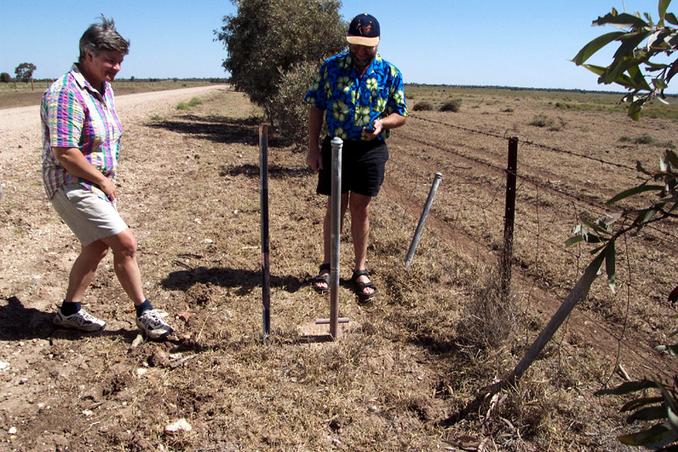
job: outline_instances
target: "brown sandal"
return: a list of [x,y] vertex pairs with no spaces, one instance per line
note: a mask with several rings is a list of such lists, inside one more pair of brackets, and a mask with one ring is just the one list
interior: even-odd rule
[[[354,285],[354,292],[358,298],[359,303],[366,303],[372,301],[376,296],[378,290],[375,286],[371,280],[367,282],[362,282],[357,279],[361,276],[366,276],[370,278],[369,272],[366,268],[362,270],[354,270],[351,279]],[[367,295],[364,290],[368,288],[373,289],[373,292]]]
[[[327,293],[329,291],[330,279],[330,270],[331,268],[329,263],[324,263],[319,266],[319,273],[311,281],[313,289],[318,293],[323,294]],[[327,287],[319,287],[318,284],[325,284]]]

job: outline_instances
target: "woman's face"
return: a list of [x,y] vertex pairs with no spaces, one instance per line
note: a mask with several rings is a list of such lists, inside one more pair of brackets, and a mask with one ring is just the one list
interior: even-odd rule
[[105,81],[112,82],[119,71],[124,57],[123,53],[115,50],[104,50],[95,55],[91,53],[87,54],[83,62],[85,75],[89,82],[97,88]]

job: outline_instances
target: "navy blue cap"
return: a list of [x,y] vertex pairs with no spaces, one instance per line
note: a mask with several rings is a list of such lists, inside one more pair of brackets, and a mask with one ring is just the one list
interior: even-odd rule
[[351,44],[363,45],[371,47],[375,46],[379,43],[380,35],[380,28],[379,23],[375,17],[367,13],[363,13],[356,16],[350,23],[346,39]]

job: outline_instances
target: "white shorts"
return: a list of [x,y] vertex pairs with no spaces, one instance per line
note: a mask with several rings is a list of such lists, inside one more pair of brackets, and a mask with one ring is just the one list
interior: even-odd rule
[[107,199],[103,193],[99,194],[88,190],[78,184],[64,186],[57,191],[51,201],[54,208],[62,219],[69,227],[81,242],[82,246],[86,246],[100,239],[118,234],[128,228],[127,224],[121,218],[115,205]]

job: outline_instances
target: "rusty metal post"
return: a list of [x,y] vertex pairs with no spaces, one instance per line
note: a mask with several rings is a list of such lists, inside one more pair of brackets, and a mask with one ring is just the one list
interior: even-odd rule
[[429,214],[433,200],[436,194],[442,179],[442,173],[436,172],[435,176],[426,201],[424,208],[422,212],[413,237],[405,258],[405,267],[409,268],[414,256],[417,247],[422,235],[425,222]]
[[260,227],[261,233],[261,258],[262,280],[262,323],[263,327],[262,338],[262,342],[266,343],[270,333],[270,276],[269,247],[269,217],[268,194],[268,124],[260,124],[259,129],[260,159],[260,197],[261,219]]
[[330,201],[331,207],[331,211],[330,222],[331,226],[330,241],[330,334],[333,339],[337,339],[339,334],[338,325],[339,310],[338,305],[339,273],[341,221],[341,197],[342,175],[342,152],[343,142],[340,138],[336,137],[331,140],[332,156],[332,172],[331,195]]
[[516,191],[517,165],[518,137],[511,137],[508,141],[508,160],[506,184],[506,194],[504,224],[504,246],[501,258],[501,294],[500,292],[502,302],[506,301],[510,293],[512,252],[515,213]]

